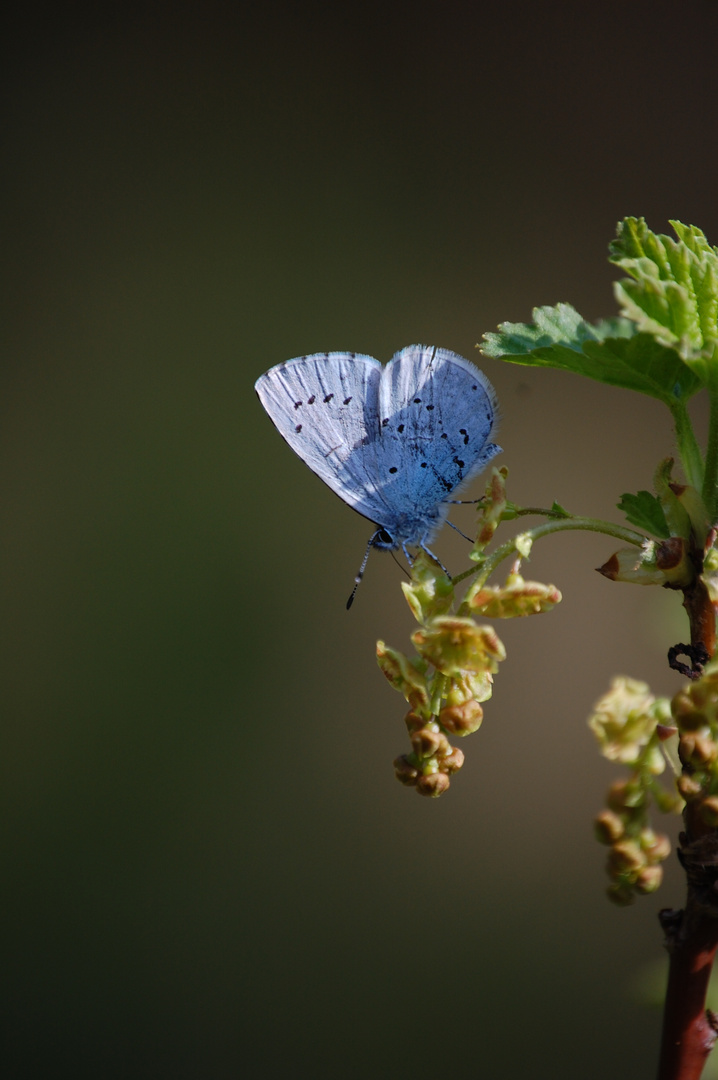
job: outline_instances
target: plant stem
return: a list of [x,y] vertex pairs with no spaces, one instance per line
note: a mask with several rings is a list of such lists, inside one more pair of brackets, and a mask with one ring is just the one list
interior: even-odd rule
[[676,441],[682,468],[688,483],[700,492],[704,482],[704,466],[701,452],[684,402],[682,401],[673,407],[672,412],[674,418]]
[[714,374],[709,387],[710,412],[709,429],[702,494],[705,505],[708,511],[709,521],[712,525],[718,516],[718,379]]
[[715,907],[716,838],[714,833],[689,839],[684,837],[681,847],[681,854],[688,876],[688,896],[685,910],[676,912],[666,908],[659,917],[666,935],[665,945],[670,955],[669,977],[665,1003],[658,1080],[699,1080],[718,1033],[717,1017],[705,1008],[705,1000],[713,962],[718,944],[718,912]]
[[[642,546],[647,540],[646,536],[628,528],[598,519],[579,517],[563,517],[544,523],[521,534],[522,538],[529,538],[531,542],[560,531],[579,530],[596,532],[611,536],[638,547]],[[477,584],[483,584],[503,560],[518,552],[516,536],[502,545],[476,566],[457,576],[452,580],[456,583],[478,572]]]

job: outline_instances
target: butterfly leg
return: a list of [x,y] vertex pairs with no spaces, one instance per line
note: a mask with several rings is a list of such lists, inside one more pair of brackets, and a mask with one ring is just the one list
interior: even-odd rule
[[421,541],[420,541],[418,546],[437,564],[446,575],[450,582],[451,580],[451,576],[449,572],[434,553]]

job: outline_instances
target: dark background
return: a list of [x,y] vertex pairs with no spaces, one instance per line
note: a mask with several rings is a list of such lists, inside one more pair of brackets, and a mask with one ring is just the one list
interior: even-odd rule
[[[604,900],[603,851],[592,840],[591,821],[615,772],[598,756],[584,718],[616,672],[649,680],[657,694],[679,689],[664,654],[686,631],[676,595],[606,582],[593,571],[618,545],[609,539],[574,533],[537,545],[528,572],[563,589],[565,601],[552,615],[497,626],[508,650],[481,732],[462,743],[468,761],[443,800],[423,801],[394,782],[390,761],[407,748],[401,699],[387,686],[372,657],[378,636],[403,649],[412,626],[392,559],[373,554],[353,611],[343,607],[372,526],[345,508],[288,450],[257,403],[252,383],[267,367],[301,353],[348,348],[386,359],[410,342],[438,344],[477,360],[497,387],[511,498],[617,519],[617,496],[650,485],[655,464],[673,448],[668,414],[657,402],[564,375],[481,361],[473,345],[500,321],[529,319],[532,305],[570,301],[589,319],[615,312],[606,248],[619,217],[642,214],[660,232],[671,216],[700,226],[717,243],[718,4],[705,0],[538,4],[508,0],[500,4],[267,4],[258,12],[219,3],[31,8],[4,34],[2,179],[3,581],[2,837],[5,1075],[16,1077],[411,1077],[447,1071],[456,1078],[626,1080],[653,1075],[660,1015],[635,989],[662,955],[657,909],[682,903],[682,882],[671,858],[663,891],[621,911]],[[467,548],[445,529],[435,547],[450,567],[463,568]],[[455,520],[471,529],[468,507]]]

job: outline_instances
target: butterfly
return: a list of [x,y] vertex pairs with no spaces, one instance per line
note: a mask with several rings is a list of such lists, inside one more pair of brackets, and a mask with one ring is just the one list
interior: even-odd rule
[[272,368],[257,379],[255,388],[263,407],[292,450],[347,504],[376,525],[356,581],[360,582],[371,547],[389,551],[401,548],[410,563],[407,545],[422,549],[435,559],[427,545],[445,520],[453,495],[484,469],[487,463],[502,449],[490,441],[497,423],[496,395],[486,376],[467,360],[448,350],[414,344],[399,351],[386,366],[369,356],[348,352],[323,353],[295,358]]

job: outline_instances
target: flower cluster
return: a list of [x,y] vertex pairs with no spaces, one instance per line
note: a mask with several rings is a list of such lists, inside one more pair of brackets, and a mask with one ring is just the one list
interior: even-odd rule
[[[490,698],[498,665],[505,657],[505,648],[491,625],[479,625],[473,617],[474,612],[486,617],[510,618],[549,611],[562,597],[555,587],[525,580],[520,576],[517,561],[503,586],[486,586],[481,577],[469,588],[457,614],[453,614],[454,585],[443,570],[423,551],[413,561],[411,582],[402,585],[407,602],[420,627],[411,636],[417,654],[411,658],[379,641],[377,645],[378,664],[391,684],[402,693],[411,708],[404,718],[413,750],[393,762],[398,780],[425,796],[438,797],[450,787],[450,775],[462,767],[465,754],[449,742],[449,737],[463,737],[478,730],[483,720],[483,703]],[[494,469],[480,511],[478,537],[473,556],[479,562],[503,515],[513,516],[505,498],[506,469]]]
[[[483,718],[482,702],[491,697],[493,677],[505,655],[504,647],[491,627],[477,625],[472,619],[446,615],[430,616],[411,637],[418,654],[412,660],[380,641],[377,645],[377,658],[380,667],[391,684],[404,695],[411,708],[405,718],[413,751],[396,759],[394,766],[397,778],[408,786],[414,786],[419,794],[438,798],[449,786],[449,775],[462,767],[464,754],[448,742],[448,735],[460,737],[478,730]],[[414,573],[424,579],[421,588],[425,586],[427,576],[438,571],[422,553],[415,562]]]
[[648,814],[652,801],[664,812],[679,810],[683,801],[675,794],[664,789],[656,779],[664,771],[667,759],[677,767],[673,745],[677,738],[676,729],[672,724],[670,703],[666,698],[654,698],[646,684],[624,677],[616,677],[609,691],[595,705],[589,723],[604,757],[630,767],[629,778],[612,783],[607,796],[607,807],[595,818],[595,831],[598,840],[610,847],[606,869],[611,883],[608,889],[609,898],[619,905],[631,904],[636,894],[654,893],[662,881],[662,863],[670,852],[670,842],[665,834],[655,832],[650,826]]

